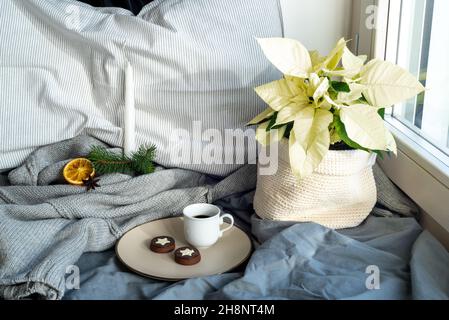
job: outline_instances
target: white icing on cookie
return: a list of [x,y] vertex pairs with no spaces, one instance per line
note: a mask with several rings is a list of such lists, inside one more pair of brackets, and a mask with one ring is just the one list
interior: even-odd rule
[[192,255],[195,251],[188,248],[181,250],[180,251],[181,255],[184,256],[192,256]]
[[171,241],[167,239],[169,238],[158,238],[155,242],[155,243],[163,246],[171,242]]

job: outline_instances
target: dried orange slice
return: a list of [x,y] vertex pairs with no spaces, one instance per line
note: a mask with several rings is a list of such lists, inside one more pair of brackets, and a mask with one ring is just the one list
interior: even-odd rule
[[95,173],[92,162],[87,159],[83,158],[77,158],[67,163],[63,170],[63,175],[66,181],[71,184],[76,185],[83,185],[83,181],[88,179],[90,177],[94,177]]

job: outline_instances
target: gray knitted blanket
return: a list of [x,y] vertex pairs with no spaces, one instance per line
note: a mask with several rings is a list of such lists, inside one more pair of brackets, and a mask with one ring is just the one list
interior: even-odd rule
[[180,214],[184,206],[199,202],[212,202],[230,195],[254,189],[256,180],[256,166],[246,166],[220,181],[196,172],[179,169],[170,169],[158,168],[155,173],[136,177],[120,174],[102,175],[100,183],[101,187],[87,193],[84,188],[62,184],[61,171],[64,165],[71,159],[86,155],[92,145],[103,145],[99,140],[86,136],[79,137],[44,147],[36,151],[19,167],[0,179],[0,298],[11,299],[18,299],[36,294],[48,299],[60,299],[64,295],[66,267],[75,263],[83,253],[103,251],[113,246],[116,240],[128,230],[147,221]]

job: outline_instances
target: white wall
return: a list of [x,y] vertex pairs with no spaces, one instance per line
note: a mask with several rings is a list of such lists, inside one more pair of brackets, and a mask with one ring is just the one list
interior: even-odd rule
[[341,36],[351,40],[352,0],[281,0],[282,9],[284,21],[285,37],[299,40],[310,50],[318,50],[324,55],[330,51]]

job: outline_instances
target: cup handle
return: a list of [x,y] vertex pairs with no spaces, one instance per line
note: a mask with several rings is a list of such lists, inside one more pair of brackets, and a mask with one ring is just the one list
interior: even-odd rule
[[221,226],[224,222],[224,219],[227,218],[231,221],[230,226],[227,227],[221,230],[220,231],[220,237],[223,236],[223,233],[229,230],[233,227],[234,223],[234,219],[232,215],[228,214],[225,214],[220,217],[220,224]]

